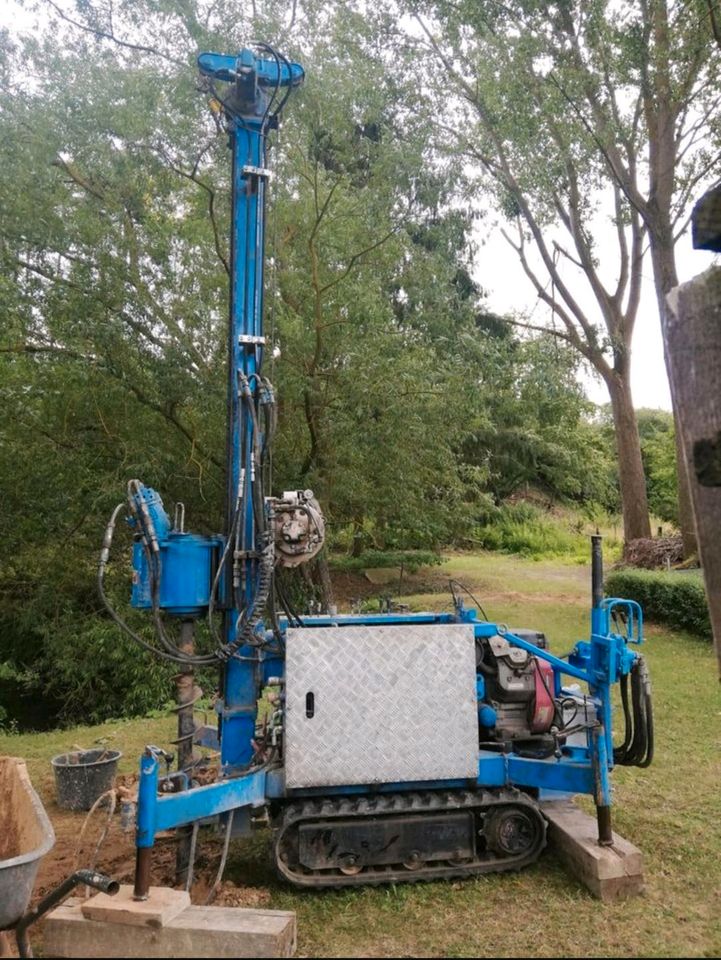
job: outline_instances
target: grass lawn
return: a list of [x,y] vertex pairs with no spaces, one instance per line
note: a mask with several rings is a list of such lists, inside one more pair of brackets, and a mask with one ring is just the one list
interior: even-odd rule
[[[261,894],[266,905],[298,912],[300,956],[350,957],[596,956],[718,956],[721,952],[721,697],[711,645],[652,625],[647,631],[646,651],[653,681],[656,724],[656,758],[650,769],[620,768],[615,772],[615,828],[644,851],[647,887],[645,896],[616,904],[600,904],[564,871],[551,852],[521,874],[492,876],[461,882],[423,884],[347,892],[297,893],[277,882],[269,866],[265,834],[234,845],[226,874],[254,903],[252,894]],[[440,572],[465,581],[494,620],[545,630],[555,651],[562,652],[587,632],[589,568],[494,555],[451,557]],[[0,736],[0,752],[27,757],[31,775],[54,816],[49,758],[77,743],[85,746],[102,737],[125,752],[122,771],[134,770],[143,743],[165,743],[172,736],[173,718],[161,717],[44,734]],[[415,609],[441,609],[448,595],[423,592],[404,598]],[[429,583],[420,572],[417,583]]]

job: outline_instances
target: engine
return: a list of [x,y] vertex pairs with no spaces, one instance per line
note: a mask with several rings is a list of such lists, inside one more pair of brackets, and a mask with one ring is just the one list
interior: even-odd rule
[[[526,650],[512,644],[500,633],[488,638],[479,638],[476,643],[477,668],[482,679],[483,695],[479,715],[481,741],[503,745],[504,749],[519,751],[525,749],[537,750],[556,746],[550,732],[558,709],[555,700],[553,669],[547,662]],[[545,634],[527,629],[513,629],[515,635],[541,649],[548,649]]]

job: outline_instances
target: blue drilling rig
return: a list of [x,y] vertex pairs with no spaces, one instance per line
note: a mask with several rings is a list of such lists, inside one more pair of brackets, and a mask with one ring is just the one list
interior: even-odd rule
[[[582,792],[595,798],[599,844],[612,843],[610,772],[615,764],[649,765],[654,751],[650,685],[644,661],[635,648],[642,642],[642,612],[633,601],[604,597],[600,537],[593,537],[590,636],[562,658],[549,652],[544,633],[481,620],[481,610],[465,605],[460,584],[453,587],[454,613],[298,616],[278,594],[277,569],[307,562],[319,553],[326,537],[321,509],[311,490],[293,490],[274,498],[264,486],[264,469],[275,423],[275,389],[264,375],[263,288],[267,142],[291,93],[303,82],[304,70],[264,43],[233,56],[203,53],[197,62],[232,149],[231,289],[228,353],[227,499],[225,533],[208,537],[186,533],[182,509],[171,523],[158,494],[135,479],[108,522],[98,574],[101,595],[115,621],[145,648],[190,673],[195,666],[219,668],[222,697],[216,704],[220,773],[216,782],[196,786],[189,767],[161,774],[165,751],[150,745],[141,757],[137,815],[135,897],[148,897],[153,843],[158,832],[174,828],[197,832],[198,824],[218,817],[229,840],[263,821],[273,830],[276,867],[283,878],[300,887],[331,887],[456,877],[520,868],[536,860],[546,843],[542,800]],[[151,612],[158,641],[152,643],[135,633],[108,604],[103,585],[116,520],[126,508],[134,531],[132,605]],[[201,654],[185,641],[197,619],[207,618],[214,649]],[[619,683],[625,723],[623,743],[613,743],[611,692]],[[193,740],[210,744],[208,729],[195,732],[192,722],[179,742],[187,759]],[[274,705],[270,719],[259,723],[258,703],[264,691]],[[180,638],[167,622],[173,618],[180,623]]]

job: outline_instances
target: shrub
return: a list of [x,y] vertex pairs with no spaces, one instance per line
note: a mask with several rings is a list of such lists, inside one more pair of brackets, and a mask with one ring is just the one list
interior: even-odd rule
[[610,573],[606,580],[606,595],[635,600],[640,604],[646,617],[692,633],[710,641],[711,629],[703,581],[694,573],[646,571],[623,568]]

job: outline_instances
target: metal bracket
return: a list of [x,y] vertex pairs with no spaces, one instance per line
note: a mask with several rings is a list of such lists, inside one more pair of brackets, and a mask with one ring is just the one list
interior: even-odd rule
[[246,334],[242,334],[238,336],[238,343],[241,345],[266,345],[266,337]]
[[244,165],[241,172],[245,175],[255,176],[265,178],[266,180],[270,180],[272,176],[272,172],[270,169],[251,165]]

